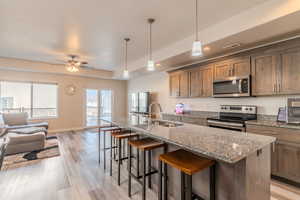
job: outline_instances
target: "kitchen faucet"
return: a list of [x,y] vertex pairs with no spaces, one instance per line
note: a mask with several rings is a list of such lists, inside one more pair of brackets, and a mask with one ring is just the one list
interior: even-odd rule
[[159,114],[161,119],[162,108],[160,104],[156,102],[154,102],[150,104],[149,107],[149,115],[151,120],[152,114],[152,107],[155,105],[159,107]]

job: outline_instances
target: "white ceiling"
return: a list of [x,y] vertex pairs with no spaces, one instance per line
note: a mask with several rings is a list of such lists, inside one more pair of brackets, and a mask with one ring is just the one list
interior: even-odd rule
[[[123,38],[129,36],[132,40],[129,47],[129,62],[133,61],[146,55],[147,37],[147,30],[146,18],[153,17],[157,20],[153,26],[154,50],[160,49],[188,36],[194,33],[194,0],[97,0],[45,0],[41,1],[35,0],[1,0],[0,5],[0,56],[5,57],[10,57],[41,61],[53,63],[58,63],[62,60],[66,59],[66,54],[77,54],[89,62],[89,65],[99,69],[115,70],[123,61]],[[201,29],[205,28],[237,14],[267,0],[199,0],[200,18],[199,24]]]

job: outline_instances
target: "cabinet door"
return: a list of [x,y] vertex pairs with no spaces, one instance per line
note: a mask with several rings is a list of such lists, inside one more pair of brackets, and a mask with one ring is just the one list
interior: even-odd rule
[[207,67],[202,69],[201,70],[202,87],[202,95],[200,96],[206,97],[210,97],[212,96],[213,86],[213,68],[211,67]]
[[169,79],[170,95],[170,96],[174,97],[178,97],[179,95],[179,93],[180,77],[178,73],[174,73],[176,74],[170,74]]
[[222,80],[228,78],[232,76],[232,65],[231,67],[230,63],[226,62],[222,62],[220,63],[216,63],[215,65],[215,69],[214,80]]
[[278,155],[278,166],[277,175],[300,183],[300,146],[297,144],[292,144],[279,142],[276,146],[276,150]]
[[284,94],[300,94],[300,49],[296,49],[292,50],[288,50],[285,52],[280,54],[282,62],[281,61],[282,65],[279,67],[279,71],[278,76],[279,74],[278,89],[279,93]]
[[276,78],[277,66],[278,60],[278,56],[274,55],[264,55],[260,56],[256,56],[252,57],[252,63],[251,61],[252,67],[251,71],[252,79],[252,94],[257,96],[262,95],[269,95],[276,94],[277,89],[276,88],[276,83],[277,85]]
[[190,71],[190,92],[189,96],[192,97],[199,97],[201,96],[202,88],[202,83],[200,71],[199,69],[195,69],[195,70]]
[[241,59],[238,59],[233,61],[232,64],[233,76],[241,77],[245,76],[249,76],[250,74],[250,58],[245,58]]
[[179,96],[182,97],[188,97],[189,95],[189,72],[185,71],[180,73],[179,88]]

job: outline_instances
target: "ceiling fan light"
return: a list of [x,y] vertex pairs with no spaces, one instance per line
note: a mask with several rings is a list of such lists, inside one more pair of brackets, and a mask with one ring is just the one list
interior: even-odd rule
[[123,72],[123,77],[124,79],[128,79],[129,77],[129,72],[126,68]]
[[79,70],[79,68],[74,65],[70,64],[72,65],[67,65],[66,69],[70,72],[78,72]]
[[194,41],[192,51],[192,56],[201,56],[203,55],[202,50],[202,45],[201,41]]
[[154,61],[152,60],[148,60],[147,66],[147,70],[150,71],[154,71],[155,70]]

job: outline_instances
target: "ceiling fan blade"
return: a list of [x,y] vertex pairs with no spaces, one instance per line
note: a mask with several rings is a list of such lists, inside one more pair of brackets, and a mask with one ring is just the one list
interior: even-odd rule
[[84,69],[96,69],[94,67],[85,65],[81,65],[80,67]]

